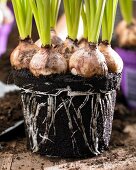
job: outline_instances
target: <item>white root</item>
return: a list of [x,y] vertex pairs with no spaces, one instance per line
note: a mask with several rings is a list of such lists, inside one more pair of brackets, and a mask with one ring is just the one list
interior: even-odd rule
[[[114,105],[114,101],[113,103],[112,98],[114,93],[114,89],[113,91],[99,93],[95,93],[89,89],[87,92],[72,91],[69,86],[66,88],[58,89],[53,93],[51,94],[48,92],[33,91],[32,89],[22,89],[22,98],[23,106],[25,121],[27,128],[28,135],[30,140],[30,145],[33,152],[37,152],[41,145],[46,145],[48,141],[54,144],[56,143],[50,137],[50,132],[56,137],[56,126],[55,124],[56,116],[59,116],[59,112],[63,109],[63,113],[67,116],[68,122],[68,127],[70,131],[71,137],[71,141],[73,149],[73,154],[77,155],[81,155],[79,146],[78,145],[76,137],[76,133],[81,133],[85,145],[91,153],[97,155],[100,153],[99,148],[99,141],[101,137],[107,147],[110,139]],[[91,116],[90,123],[90,136],[87,136],[85,126],[83,119],[84,114],[82,110],[86,105],[90,105],[90,112]],[[44,116],[41,121],[41,125],[45,125],[45,130],[39,131],[40,127],[37,126],[37,121],[41,111],[45,112]],[[100,113],[102,116],[103,135],[98,134],[98,119]],[[74,99],[78,100],[79,96],[83,96],[83,100],[77,108],[75,106],[73,100]],[[45,101],[40,102],[41,96],[45,96]],[[66,93],[66,98],[61,97],[61,93]],[[57,101],[58,97],[62,102],[58,104]],[[73,108],[74,114],[70,112],[70,108]],[[101,95],[103,93],[104,97],[102,99]],[[44,152],[48,151],[47,147]],[[41,141],[38,140],[41,139]],[[65,108],[65,113],[64,111]]]

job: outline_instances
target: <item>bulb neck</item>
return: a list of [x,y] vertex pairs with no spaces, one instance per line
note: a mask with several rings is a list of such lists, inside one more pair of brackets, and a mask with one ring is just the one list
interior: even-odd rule
[[98,46],[98,44],[97,43],[89,42],[89,48],[92,50],[96,50]]
[[32,40],[29,36],[27,37],[24,39],[23,40],[20,36],[19,41],[21,43],[26,43],[33,44],[33,41]]

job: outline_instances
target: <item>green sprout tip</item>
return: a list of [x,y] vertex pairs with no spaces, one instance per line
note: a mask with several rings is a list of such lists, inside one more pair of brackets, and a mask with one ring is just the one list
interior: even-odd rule
[[128,25],[131,24],[133,17],[133,1],[131,0],[124,0],[126,1],[122,0],[119,0],[121,12],[124,19],[126,21]]
[[64,6],[66,18],[67,26],[68,33],[68,37],[72,39],[72,40],[76,40],[77,38],[79,23],[80,18],[81,6],[82,0],[64,0],[63,3],[64,1]]
[[20,38],[23,40],[27,38],[27,37],[31,37],[32,25],[32,12],[30,7],[29,0],[22,0],[24,1],[18,0],[12,0],[13,7],[15,15],[17,25],[19,32]]
[[118,1],[119,0],[113,0],[115,1],[111,0],[107,0],[105,8],[104,13],[102,24],[102,41],[106,41],[104,40],[108,41],[109,45],[111,43],[112,35],[113,33],[115,20],[117,7]]
[[35,20],[39,36],[42,43],[42,46],[45,47],[46,45],[50,45],[51,44],[50,35],[50,12],[51,14],[50,9],[50,0],[29,0],[32,10]]

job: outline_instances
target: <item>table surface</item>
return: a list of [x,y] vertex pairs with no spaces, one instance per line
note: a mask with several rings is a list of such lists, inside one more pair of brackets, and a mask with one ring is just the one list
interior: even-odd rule
[[125,128],[123,133],[127,135],[128,137],[124,140],[121,136],[123,144],[118,144],[120,145],[114,147],[112,143],[110,150],[105,152],[101,155],[93,158],[84,159],[80,160],[63,159],[55,158],[49,158],[41,156],[34,154],[27,150],[26,145],[26,138],[20,138],[14,141],[7,142],[6,141],[5,146],[6,149],[0,151],[0,170],[59,170],[57,169],[66,170],[118,170],[135,170],[136,168],[136,126],[135,122],[134,124],[128,124]]

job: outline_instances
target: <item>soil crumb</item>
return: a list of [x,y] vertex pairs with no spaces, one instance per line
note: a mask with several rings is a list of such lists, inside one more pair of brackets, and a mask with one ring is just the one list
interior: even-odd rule
[[21,92],[17,91],[12,92],[6,93],[4,97],[2,98],[0,98],[0,133],[7,128],[13,125],[15,122],[23,119],[22,108],[21,103],[21,99],[19,93]]

